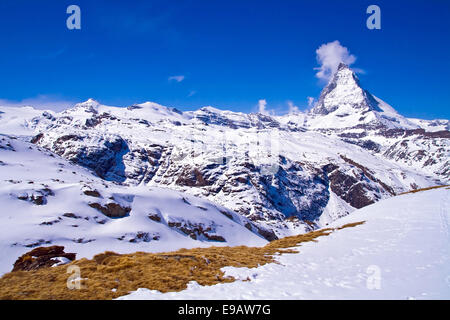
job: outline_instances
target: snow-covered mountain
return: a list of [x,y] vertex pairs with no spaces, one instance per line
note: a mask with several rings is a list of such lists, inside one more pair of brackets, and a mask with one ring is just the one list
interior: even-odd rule
[[35,247],[59,244],[78,254],[79,258],[92,256],[107,249],[122,252],[151,251],[164,251],[190,247],[234,245],[248,244],[257,246],[267,243],[265,237],[270,239],[271,232],[260,227],[235,212],[209,201],[168,189],[145,186],[125,186],[99,178],[91,172],[33,144],[5,136],[0,134],[0,202],[2,206],[0,217],[0,248],[2,255],[0,266],[0,273],[9,272],[16,258]]
[[[1,242],[7,246],[13,241],[22,251],[42,240],[55,244],[80,239],[84,249],[111,238],[125,238],[113,242],[135,239],[137,234],[159,234],[159,241],[144,242],[139,250],[153,250],[160,243],[174,243],[173,238],[198,246],[197,242],[224,238],[227,244],[248,243],[243,238],[258,242],[304,232],[324,226],[354,210],[411,189],[450,183],[450,133],[447,120],[431,121],[405,118],[387,104],[364,89],[351,69],[341,63],[337,72],[322,92],[315,107],[310,112],[275,116],[224,111],[211,107],[185,112],[150,102],[123,108],[103,105],[91,99],[61,112],[36,110],[31,107],[19,108],[0,107],[0,173],[1,200],[11,208],[3,217],[5,229],[13,222],[12,211],[22,216],[20,226],[26,230]],[[124,217],[106,217],[108,203],[123,213]],[[183,229],[186,224],[191,226],[197,240],[187,238],[191,233]],[[100,198],[84,194],[84,190],[100,192]],[[149,219],[146,215],[158,213],[162,222]],[[72,217],[64,217],[65,212],[81,218],[70,224]],[[176,211],[167,207],[166,202],[175,203]],[[60,221],[45,228],[40,223]],[[107,223],[98,225],[95,219],[106,219]],[[229,230],[242,230],[242,238]],[[137,250],[127,244],[122,250]],[[186,221],[183,226],[176,225],[178,220]],[[134,223],[135,219],[146,223]]]
[[341,63],[333,77],[328,84],[322,91],[317,103],[310,111],[310,117],[307,122],[310,127],[315,128],[349,128],[365,126],[368,127],[374,127],[412,129],[417,129],[419,126],[400,115],[390,106],[361,87],[359,80],[353,71],[346,65]]
[[449,120],[431,120],[409,119],[402,116],[396,112],[394,108],[362,88],[358,79],[353,71],[344,64],[340,64],[337,72],[322,92],[316,105],[309,113],[305,121],[306,126],[350,143],[358,145],[374,154],[378,154],[384,158],[418,169],[427,173],[432,173],[438,176],[444,181],[448,181],[450,175],[449,144],[450,135],[449,126]]

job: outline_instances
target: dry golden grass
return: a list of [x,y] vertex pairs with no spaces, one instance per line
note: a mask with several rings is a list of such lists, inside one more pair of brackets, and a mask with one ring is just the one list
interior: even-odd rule
[[400,195],[411,194],[419,192],[424,191],[435,189],[447,187],[450,187],[450,185],[443,185],[441,186],[436,186],[424,188],[412,190],[407,192],[404,192],[397,195]]
[[186,288],[189,281],[196,281],[202,285],[212,285],[223,282],[234,282],[235,278],[226,278],[220,269],[226,266],[253,268],[263,264],[275,262],[273,255],[297,252],[291,248],[305,242],[315,241],[319,237],[328,235],[334,231],[359,225],[365,222],[357,222],[334,229],[329,228],[310,232],[306,234],[288,237],[273,241],[262,247],[249,247],[245,246],[229,247],[217,247],[185,249],[167,253],[149,253],[139,252],[131,254],[119,254],[112,252],[106,252],[95,256],[92,260],[84,259],[75,261],[70,264],[79,266],[81,270],[82,288],[69,290],[66,284],[70,274],[66,273],[68,265],[42,269],[34,271],[22,271],[5,274],[0,280],[0,299],[112,299],[126,294],[139,288],[146,288],[163,292],[180,291]]

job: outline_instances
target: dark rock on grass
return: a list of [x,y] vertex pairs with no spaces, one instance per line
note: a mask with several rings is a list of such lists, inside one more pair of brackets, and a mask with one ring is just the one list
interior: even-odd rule
[[111,218],[121,218],[127,216],[131,210],[131,208],[127,207],[123,207],[116,203],[109,203],[104,206],[98,203],[89,203],[89,206],[96,209],[101,212],[105,215]]
[[49,247],[39,247],[32,250],[26,253],[17,259],[14,265],[12,272],[19,271],[26,271],[37,270],[43,268],[50,267],[60,262],[58,260],[53,258],[62,257],[66,258],[71,261],[75,260],[77,254],[73,253],[64,253],[64,246],[51,246]]

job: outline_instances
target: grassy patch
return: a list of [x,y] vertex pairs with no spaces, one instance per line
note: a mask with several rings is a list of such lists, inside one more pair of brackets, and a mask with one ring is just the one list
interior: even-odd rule
[[[287,237],[273,241],[262,247],[249,247],[245,246],[229,247],[217,247],[186,249],[165,253],[150,253],[138,252],[131,254],[119,254],[112,252],[106,252],[95,256],[92,260],[84,259],[78,260],[67,265],[33,271],[22,271],[5,274],[0,280],[0,299],[112,299],[126,294],[139,288],[146,288],[163,292],[180,291],[186,288],[189,281],[196,281],[202,285],[212,285],[225,282],[234,282],[234,278],[226,277],[220,269],[226,266],[254,268],[267,263],[275,262],[274,256],[278,254],[298,252],[292,248],[304,242],[316,241],[318,237],[324,236],[341,229],[357,226],[365,222],[357,222],[334,229],[329,228],[315,231],[300,235]],[[66,271],[69,265],[77,265],[81,269],[82,288],[69,290],[66,285],[69,275]]]
[[400,193],[399,195],[411,194],[419,192],[424,191],[435,189],[447,187],[450,187],[450,185],[444,185],[440,186],[434,186],[425,188],[417,189],[406,192]]

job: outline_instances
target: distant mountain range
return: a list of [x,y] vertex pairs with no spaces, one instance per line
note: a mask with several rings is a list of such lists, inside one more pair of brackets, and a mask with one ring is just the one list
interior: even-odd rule
[[6,272],[16,257],[33,247],[51,243],[67,245],[70,251],[87,256],[109,249],[121,251],[156,250],[212,244],[261,244],[279,237],[306,232],[324,226],[356,209],[412,189],[450,183],[450,120],[424,120],[405,118],[386,103],[362,88],[354,72],[342,63],[312,109],[306,113],[298,112],[282,116],[224,111],[209,107],[187,112],[149,102],[123,108],[102,105],[91,99],[62,112],[44,111],[28,107],[18,108],[0,107],[0,202],[5,210],[0,217],[2,227],[1,246],[11,257],[1,267],[1,272]]

